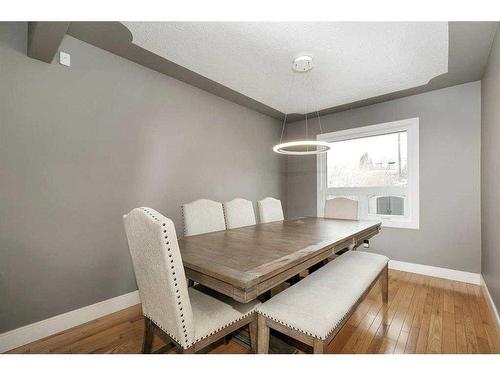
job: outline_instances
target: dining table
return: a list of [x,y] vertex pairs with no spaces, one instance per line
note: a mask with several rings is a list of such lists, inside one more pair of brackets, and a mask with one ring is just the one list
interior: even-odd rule
[[377,234],[380,230],[381,223],[374,221],[343,220],[312,217],[303,217],[295,219],[273,222],[185,237],[178,241],[187,278],[228,296],[237,301],[245,303],[251,301],[285,281],[338,252],[352,245],[355,247]]
[[272,289],[295,277],[314,266],[320,264],[346,248],[355,248],[378,233],[382,224],[377,221],[331,219],[316,217],[301,217],[295,219],[264,223],[232,229],[184,237],[178,241],[187,279],[214,290],[239,302],[245,303],[269,294]]

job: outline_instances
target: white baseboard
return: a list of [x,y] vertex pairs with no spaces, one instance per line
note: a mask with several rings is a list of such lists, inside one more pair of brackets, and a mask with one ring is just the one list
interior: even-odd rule
[[389,268],[392,269],[414,273],[430,276],[442,278],[451,280],[458,281],[480,285],[481,283],[481,275],[478,273],[474,273],[444,268],[412,263],[390,260],[389,263]]
[[0,353],[2,353],[26,344],[57,333],[101,317],[115,312],[140,303],[139,294],[137,290],[132,292],[65,313],[25,326],[0,334]]
[[489,306],[489,307],[495,316],[496,318],[497,328],[500,328],[500,317],[498,311],[494,302],[490,294],[486,283],[482,275],[481,276],[481,285],[485,293],[487,302]]

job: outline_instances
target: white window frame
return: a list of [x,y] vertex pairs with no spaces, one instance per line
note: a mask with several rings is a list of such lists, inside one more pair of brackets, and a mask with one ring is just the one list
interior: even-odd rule
[[[407,131],[407,147],[408,181],[407,187],[361,187],[327,188],[327,153],[317,155],[317,217],[323,217],[326,197],[330,195],[339,196],[360,196],[358,203],[358,219],[363,220],[377,220],[382,222],[382,226],[400,228],[419,229],[419,117],[360,127],[339,131],[321,134],[317,136],[317,140],[328,142],[340,141],[365,137],[388,134],[403,131]],[[369,214],[367,194],[398,195],[403,193],[406,195],[405,202],[405,216]]]

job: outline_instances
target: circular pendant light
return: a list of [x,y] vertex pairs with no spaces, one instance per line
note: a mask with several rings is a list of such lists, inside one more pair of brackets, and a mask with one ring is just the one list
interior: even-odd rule
[[288,155],[311,155],[320,154],[328,151],[331,147],[329,143],[322,141],[316,141],[312,140],[310,141],[297,141],[282,143],[278,144],[273,147],[273,151],[277,153]]
[[[291,155],[315,155],[327,152],[331,147],[329,143],[323,141],[309,140],[308,135],[308,125],[307,110],[306,108],[305,116],[306,138],[305,140],[286,142],[282,142],[283,135],[286,124],[287,114],[285,114],[281,136],[280,143],[273,147],[273,151],[280,154]],[[292,62],[292,70],[297,73],[308,73],[313,67],[313,60],[311,56],[299,56]],[[319,111],[316,111],[320,130],[320,133],[322,133]],[[314,92],[314,88],[311,79],[311,86]],[[293,80],[291,85],[293,88]]]

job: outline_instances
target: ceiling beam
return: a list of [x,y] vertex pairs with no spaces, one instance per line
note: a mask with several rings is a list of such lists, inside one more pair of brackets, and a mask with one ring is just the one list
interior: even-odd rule
[[27,55],[32,58],[40,60],[50,64],[55,56],[64,36],[68,29],[70,22],[28,22],[28,42]]

